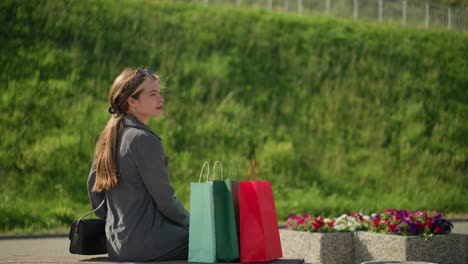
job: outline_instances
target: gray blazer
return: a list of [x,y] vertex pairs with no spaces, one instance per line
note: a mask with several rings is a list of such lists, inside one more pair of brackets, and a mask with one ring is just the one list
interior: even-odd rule
[[115,189],[98,193],[90,191],[94,185],[96,174],[94,161],[89,175],[87,186],[92,208],[96,208],[105,197],[106,204],[96,212],[97,216],[106,220],[107,251],[111,259],[123,261],[150,261],[156,259],[182,247],[186,247],[188,243],[188,234],[189,214],[179,200],[174,196],[175,192],[170,183],[168,171],[169,158],[164,155],[161,139],[144,124],[131,115],[126,115],[123,120],[124,129],[118,141],[117,159],[120,173],[118,185]]

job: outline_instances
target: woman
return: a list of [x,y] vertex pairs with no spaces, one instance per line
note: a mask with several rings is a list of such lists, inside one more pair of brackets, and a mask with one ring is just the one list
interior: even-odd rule
[[160,138],[146,126],[150,118],[162,116],[164,100],[160,93],[159,79],[151,70],[143,69],[125,69],[115,80],[109,94],[110,106],[109,111],[112,115],[100,137],[96,147],[95,156],[88,180],[88,193],[94,210],[105,199],[104,206],[97,211],[95,215],[106,220],[107,249],[110,259],[122,261],[152,261],[186,259],[188,254],[188,234],[189,214],[178,199],[174,195],[174,191],[170,184],[167,167],[169,160],[164,154]]

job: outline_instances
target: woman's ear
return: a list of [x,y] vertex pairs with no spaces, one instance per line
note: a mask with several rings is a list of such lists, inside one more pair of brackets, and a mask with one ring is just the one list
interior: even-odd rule
[[130,96],[127,100],[127,103],[130,105],[135,105],[136,103],[135,99],[134,98]]

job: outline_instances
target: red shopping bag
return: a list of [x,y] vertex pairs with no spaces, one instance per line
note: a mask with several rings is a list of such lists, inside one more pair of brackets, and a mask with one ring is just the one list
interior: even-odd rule
[[255,164],[260,172],[261,179],[262,175],[259,163],[255,160],[248,163],[246,168],[247,178],[249,166],[252,168],[252,181],[242,182],[239,183],[239,203],[240,225],[240,237],[241,263],[254,262],[266,262],[282,257],[282,251],[277,217],[271,183],[270,181],[257,181],[255,174]]

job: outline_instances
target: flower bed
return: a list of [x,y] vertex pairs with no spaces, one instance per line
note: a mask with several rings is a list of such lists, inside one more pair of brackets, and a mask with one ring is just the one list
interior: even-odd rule
[[415,211],[387,209],[379,214],[366,215],[359,213],[352,213],[333,218],[326,218],[305,214],[298,216],[293,216],[288,219],[286,229],[280,232],[285,257],[298,258],[303,258],[309,261],[325,264],[352,263],[361,263],[365,261],[380,260],[413,261],[421,261],[441,263],[468,263],[468,235],[450,234],[453,226],[442,214],[436,211]]
[[453,227],[452,223],[447,220],[444,215],[439,212],[433,210],[429,211],[412,211],[404,210],[386,209],[382,214],[372,215],[367,223],[368,231],[381,233],[385,233],[399,235],[422,235],[427,241],[435,234],[449,234]]
[[303,214],[300,216],[293,216],[288,218],[286,228],[287,229],[298,231],[318,232],[322,233],[339,232],[346,232],[362,230],[366,230],[366,225],[363,225],[363,222],[359,220],[363,217],[361,214],[356,213],[352,213],[348,215],[343,215],[339,217],[335,218],[324,218],[321,216],[314,217],[313,215],[307,214]]
[[439,212],[433,210],[425,211],[414,211],[390,209],[386,209],[382,214],[373,214],[369,216],[354,212],[349,214],[342,215],[336,218],[324,218],[321,216],[314,216],[309,214],[305,214],[298,216],[293,216],[288,218],[286,228],[291,230],[302,231],[327,233],[332,232],[352,232],[362,230],[373,232],[400,235],[421,235],[427,240],[431,238],[434,234],[449,234],[453,226],[451,222],[446,219],[444,215]]

